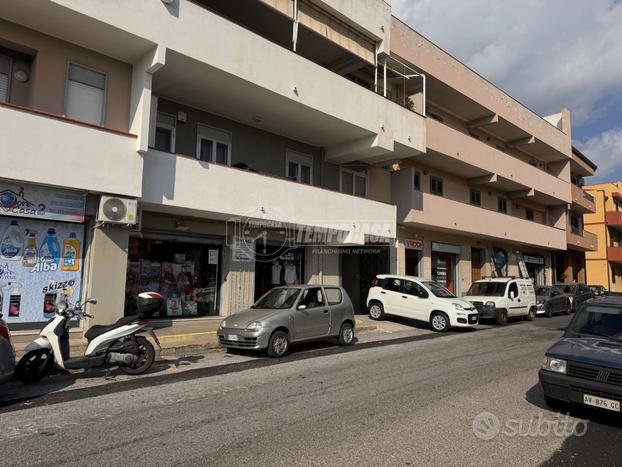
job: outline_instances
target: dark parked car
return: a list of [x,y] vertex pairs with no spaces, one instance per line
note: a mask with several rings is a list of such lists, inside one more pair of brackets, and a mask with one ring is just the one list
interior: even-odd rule
[[577,307],[586,301],[594,298],[595,296],[594,292],[588,286],[584,284],[571,283],[569,284],[556,284],[556,286],[560,287],[569,298],[571,303],[571,311],[574,312],[576,311]]
[[593,292],[595,296],[602,296],[607,294],[607,290],[604,286],[600,285],[589,285],[589,287]]
[[336,338],[339,344],[346,346],[354,343],[354,332],[355,322],[353,306],[349,297],[345,290],[339,286],[319,285],[296,285],[273,288],[263,296],[249,309],[229,316],[222,321],[217,333],[221,345],[229,348],[266,350],[270,356],[279,357],[286,355],[291,343],[330,338]]
[[565,295],[562,289],[557,286],[542,286],[536,288],[537,312],[538,315],[542,314],[548,317],[552,317],[553,314],[559,313],[570,314],[571,304],[569,297]]
[[10,379],[13,375],[15,367],[15,355],[11,340],[10,332],[6,324],[2,319],[2,315],[0,312],[0,384]]
[[606,296],[580,305],[563,337],[547,351],[539,375],[544,392],[546,403],[553,408],[558,408],[568,403],[580,404],[620,413],[622,397],[622,297],[612,297]]

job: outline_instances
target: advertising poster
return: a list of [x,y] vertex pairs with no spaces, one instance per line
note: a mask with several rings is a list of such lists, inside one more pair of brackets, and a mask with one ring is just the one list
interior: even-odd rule
[[0,308],[8,324],[38,322],[45,321],[54,316],[56,302],[63,296],[72,302],[80,299],[83,259],[84,225],[23,218],[0,216]]

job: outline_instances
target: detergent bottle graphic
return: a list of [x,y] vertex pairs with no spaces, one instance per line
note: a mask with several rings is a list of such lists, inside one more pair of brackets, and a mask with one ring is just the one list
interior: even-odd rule
[[36,242],[36,232],[26,228],[26,241],[23,253],[22,266],[25,268],[33,268],[37,265],[38,259],[38,250]]
[[11,288],[9,299],[9,310],[8,317],[19,317],[20,312],[21,308],[21,284],[16,282],[8,283],[9,288]]
[[21,260],[23,245],[23,237],[17,221],[16,220],[12,220],[3,237],[0,243],[0,258],[6,260]]
[[40,262],[44,265],[57,267],[59,262],[61,253],[61,249],[60,244],[56,236],[56,232],[54,228],[49,228],[46,237],[43,241],[39,249]]
[[79,271],[79,260],[80,242],[77,238],[75,232],[71,232],[68,238],[64,239],[63,244],[61,269],[64,271]]

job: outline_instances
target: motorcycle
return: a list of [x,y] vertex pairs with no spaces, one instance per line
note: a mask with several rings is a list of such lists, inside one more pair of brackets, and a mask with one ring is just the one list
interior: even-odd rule
[[[116,366],[126,374],[137,375],[145,373],[153,364],[155,357],[154,347],[146,337],[135,335],[139,333],[148,333],[160,349],[160,343],[153,329],[147,326],[150,322],[137,315],[119,319],[116,323],[107,326],[97,325],[91,326],[84,335],[88,342],[84,355],[70,358],[69,332],[70,322],[75,319],[95,318],[82,309],[88,304],[96,304],[97,300],[90,298],[81,303],[72,304],[63,302],[57,304],[55,316],[47,322],[37,338],[26,347],[26,352],[16,367],[15,377],[25,383],[34,383],[49,373],[55,363],[60,369],[87,369]],[[164,303],[161,295],[151,292],[141,295],[143,302],[150,301],[157,307]]]

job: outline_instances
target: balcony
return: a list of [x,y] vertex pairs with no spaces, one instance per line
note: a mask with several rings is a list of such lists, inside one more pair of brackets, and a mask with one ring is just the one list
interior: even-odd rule
[[622,247],[618,246],[609,246],[608,249],[607,254],[609,262],[622,263]]
[[7,104],[0,104],[0,126],[4,135],[2,153],[4,157],[1,176],[5,178],[87,191],[108,193],[136,197],[140,196],[141,192],[143,162],[142,158],[136,151],[136,136],[73,120],[60,116]]
[[506,192],[513,198],[524,197],[544,205],[557,205],[571,202],[569,183],[484,143],[429,117],[427,121],[427,137],[428,153],[415,158],[415,164],[419,161],[423,164],[470,179],[473,184],[483,184]]
[[598,239],[596,235],[590,232],[572,227],[567,230],[567,241],[568,249],[586,252],[587,251],[596,251],[598,248]]
[[608,226],[617,230],[622,230],[622,212],[618,211],[607,211],[606,214],[606,222]]
[[144,184],[141,203],[156,211],[177,213],[183,215],[228,220],[239,217],[288,223],[300,226],[325,227],[349,233],[342,243],[351,244],[363,244],[366,236],[372,235],[385,238],[395,238],[396,206],[345,194],[272,176],[260,174],[219,164],[202,162],[193,157],[172,154],[150,149],[145,156]]
[[[122,50],[145,50],[145,43],[157,46],[165,65],[153,74],[153,92],[168,99],[188,103],[195,107],[296,140],[326,148],[326,159],[338,163],[360,160],[370,163],[378,163],[419,154],[425,151],[425,118],[288,49],[189,0],[180,0],[167,6],[161,1],[137,2],[87,2],[72,0],[43,3],[32,9],[31,19],[20,17],[22,22],[34,22],[37,18],[52,17],[69,32],[78,12],[81,23],[90,33],[73,39],[86,47],[93,47],[94,43],[118,42],[117,37],[123,37]],[[19,8],[15,2],[11,2],[11,13]]]
[[593,196],[585,192],[582,188],[575,185],[571,183],[572,209],[583,214],[596,212],[595,201]]
[[565,250],[567,247],[566,230],[556,228],[493,211],[412,189],[412,179],[407,172],[405,176],[397,171],[392,179],[392,200],[398,205],[397,218],[398,224],[431,230],[442,231],[456,234],[533,246],[537,246],[549,249],[556,249]]

